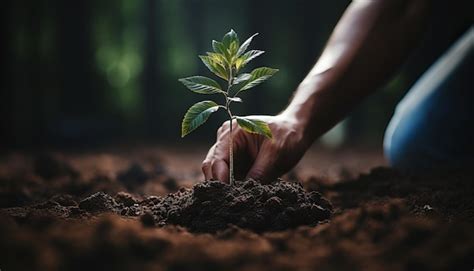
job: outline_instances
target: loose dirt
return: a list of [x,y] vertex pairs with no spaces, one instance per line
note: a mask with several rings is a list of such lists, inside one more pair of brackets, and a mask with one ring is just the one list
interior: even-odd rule
[[[314,176],[295,182],[277,182],[271,185],[263,185],[253,179],[231,186],[215,181],[189,183],[169,174],[166,166],[153,156],[144,161],[131,158],[105,156],[101,153],[73,159],[60,155],[14,156],[3,158],[0,164],[0,270],[316,270],[471,270],[474,266],[474,186],[472,170],[457,170],[427,173],[420,175],[405,175],[388,168],[377,168],[366,174],[344,180],[327,180],[327,176]],[[85,164],[115,166],[113,171],[80,167]]]

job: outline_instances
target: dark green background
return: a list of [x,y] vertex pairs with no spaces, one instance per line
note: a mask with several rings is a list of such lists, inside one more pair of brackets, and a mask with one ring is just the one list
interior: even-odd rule
[[[266,54],[254,61],[254,65],[263,65],[281,69],[279,73],[271,80],[242,96],[246,103],[234,107],[239,114],[274,114],[283,109],[295,88],[315,62],[335,25],[349,2],[341,0],[321,1],[266,1],[244,0],[239,1],[195,0],[103,0],[99,1],[27,0],[2,0],[0,34],[2,38],[0,50],[2,67],[1,94],[1,144],[10,147],[24,147],[53,145],[66,146],[94,146],[117,141],[179,141],[181,119],[187,108],[195,102],[208,97],[189,92],[176,79],[198,74],[210,75],[196,56],[210,50],[212,39],[219,39],[232,27],[242,40],[256,32],[261,33],[254,41],[252,48],[266,50]],[[420,74],[449,44],[462,30],[457,30],[431,40],[427,39],[415,54],[422,52],[424,56],[411,60],[399,74],[380,92],[366,101],[345,123],[342,132],[347,143],[365,143],[380,144],[384,129],[398,100]],[[220,122],[224,120],[224,115],[214,115],[206,126],[193,133],[187,140],[211,141]],[[429,27],[436,32],[439,25],[435,24]]]

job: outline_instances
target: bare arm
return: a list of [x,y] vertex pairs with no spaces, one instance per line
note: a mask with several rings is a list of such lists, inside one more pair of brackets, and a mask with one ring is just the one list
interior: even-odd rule
[[429,0],[356,0],[348,8],[336,27],[324,51],[314,67],[297,89],[293,99],[287,108],[282,114],[297,119],[311,141],[328,130],[348,114],[361,100],[381,86],[406,58],[411,50],[415,47],[429,13]]

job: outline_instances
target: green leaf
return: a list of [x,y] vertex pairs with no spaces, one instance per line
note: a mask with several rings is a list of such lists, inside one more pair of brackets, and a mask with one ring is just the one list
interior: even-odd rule
[[251,74],[248,73],[244,73],[239,75],[234,79],[233,84],[235,85],[239,84],[250,79],[251,78]]
[[236,117],[237,122],[240,127],[246,131],[250,133],[259,134],[264,136],[268,138],[272,138],[272,134],[271,130],[266,122],[260,120],[247,118],[245,117]]
[[224,67],[226,63],[226,59],[225,56],[220,53],[207,52],[207,56],[214,62]]
[[225,51],[224,55],[226,56],[227,62],[229,65],[229,67],[232,67],[237,57],[236,55],[240,45],[240,42],[237,35],[235,31],[231,29],[232,30],[225,34],[222,40],[222,43],[225,49]]
[[230,63],[232,63],[232,59],[233,57],[228,47],[227,47],[221,42],[220,42],[213,40],[212,43],[213,48],[215,52],[215,53],[223,55],[225,60],[228,65],[226,66],[230,66]]
[[213,59],[212,57],[208,56],[199,56],[199,57],[208,69],[213,73],[221,78],[225,80],[228,80],[228,73],[227,73],[225,68],[218,62]]
[[253,35],[244,42],[240,47],[237,53],[237,56],[239,56],[243,54],[247,49],[251,42],[254,37],[258,35],[258,33],[256,33]]
[[218,104],[212,101],[203,101],[197,103],[190,107],[186,113],[182,122],[182,138],[194,130],[201,125],[204,124],[212,113],[217,111],[219,108]]
[[225,92],[223,91],[218,83],[212,79],[202,76],[192,76],[194,77],[189,77],[180,79],[178,80],[182,83],[189,89],[194,92],[201,94],[210,94],[221,93]]
[[236,59],[237,55],[237,52],[239,48],[238,42],[236,41],[232,41],[230,45],[228,51],[230,56],[232,56],[232,59]]
[[229,97],[228,99],[233,102],[237,102],[242,103],[243,102],[241,98],[239,97]]
[[225,54],[226,50],[225,46],[223,45],[224,44],[218,41],[214,40],[213,39],[212,44],[213,49],[216,53]]
[[247,90],[263,82],[268,79],[272,76],[277,72],[278,72],[278,69],[274,69],[266,67],[263,67],[255,69],[251,72],[251,77],[245,82],[243,86],[238,92],[242,91]]
[[264,52],[265,51],[257,50],[251,50],[247,52],[240,57],[238,63],[236,63],[236,65],[237,69],[238,69],[245,66],[247,64],[252,60],[257,57],[263,54]]
[[222,44],[226,47],[224,48],[230,49],[232,43],[235,42],[238,49],[240,43],[239,39],[236,33],[232,28],[228,33],[225,34],[222,40]]

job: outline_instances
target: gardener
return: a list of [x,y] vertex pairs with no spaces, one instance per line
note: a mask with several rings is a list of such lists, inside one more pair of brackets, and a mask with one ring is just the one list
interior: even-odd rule
[[[236,161],[236,178],[250,177],[265,181],[273,180],[293,168],[315,140],[348,115],[350,111],[366,97],[380,87],[400,66],[416,46],[431,15],[434,0],[361,0],[352,2],[337,25],[326,47],[316,64],[298,87],[288,107],[278,115],[259,117],[269,123],[273,134],[273,140],[244,132],[234,123],[234,146]],[[467,18],[467,30],[448,50],[418,81],[400,103],[386,131],[384,142],[385,153],[392,166],[403,170],[424,169],[441,166],[461,166],[474,161],[474,91],[472,85],[474,29],[470,25],[473,18]],[[229,161],[228,144],[229,122],[225,122],[218,131],[217,142],[211,148],[202,166],[205,177],[228,181]],[[466,16],[457,16],[460,22],[466,21]]]

